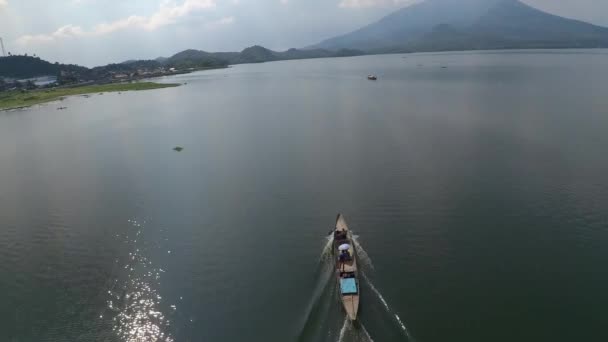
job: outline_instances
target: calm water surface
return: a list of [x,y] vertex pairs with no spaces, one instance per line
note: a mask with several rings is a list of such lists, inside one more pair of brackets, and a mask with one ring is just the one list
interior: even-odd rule
[[[608,156],[608,51],[574,51],[392,55],[295,61],[248,65],[164,79],[188,83],[178,88],[69,98],[60,103],[66,110],[57,112],[58,103],[0,114],[0,336],[2,341],[389,341],[605,341],[608,337]],[[363,264],[361,325],[345,325],[324,248],[326,235],[340,210],[358,236]],[[366,81],[369,73],[378,74],[379,82]],[[180,154],[171,150],[177,145],[186,148]]]

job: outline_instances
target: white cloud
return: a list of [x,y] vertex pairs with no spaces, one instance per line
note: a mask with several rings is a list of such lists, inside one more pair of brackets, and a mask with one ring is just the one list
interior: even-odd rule
[[338,6],[342,8],[363,8],[381,6],[394,6],[398,5],[402,6],[414,4],[414,3],[421,2],[421,0],[341,0]]
[[70,25],[65,26],[61,27],[54,32],[50,34],[30,35],[26,35],[21,37],[17,39],[17,43],[24,45],[34,42],[51,42],[57,39],[72,37],[81,36],[88,34],[80,28],[82,27]]
[[4,7],[8,6],[8,0],[0,0],[0,9],[4,8]]
[[289,0],[280,0],[280,3],[284,5],[287,4],[288,4]]
[[[22,45],[27,45],[32,43],[49,42],[59,39],[74,37],[91,36],[96,36],[108,34],[118,31],[132,28],[153,31],[161,27],[175,23],[179,19],[197,11],[208,9],[215,7],[216,5],[214,0],[185,0],[180,6],[166,1],[162,3],[158,11],[149,16],[142,16],[134,15],[108,23],[97,24],[92,30],[85,30],[78,26],[68,25],[64,26],[49,34],[27,35],[18,38],[17,42]],[[0,2],[7,0],[0,0]]]
[[206,27],[210,29],[215,29],[230,25],[231,25],[235,22],[235,18],[232,16],[228,16],[230,17],[225,17],[215,21],[210,22],[206,24]]

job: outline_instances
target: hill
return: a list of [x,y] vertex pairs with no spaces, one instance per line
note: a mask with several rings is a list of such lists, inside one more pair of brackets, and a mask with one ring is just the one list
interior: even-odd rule
[[200,68],[223,67],[227,66],[227,61],[212,54],[207,52],[190,49],[178,53],[160,63],[166,66],[178,68]]
[[131,79],[164,74],[169,70],[176,69],[170,72],[187,72],[192,69],[215,68],[227,67],[229,65],[248,63],[257,63],[282,60],[333,57],[341,57],[361,55],[362,51],[344,49],[336,51],[332,51],[320,49],[308,50],[289,49],[283,52],[277,52],[257,45],[245,49],[240,52],[218,52],[214,53],[191,49],[180,52],[168,58],[160,57],[153,60],[128,60],[121,63],[115,63],[90,69],[86,67],[47,62],[37,57],[25,56],[18,56],[0,57],[0,77],[22,79],[40,76],[59,76],[60,83],[74,83],[88,81],[107,81]]
[[350,33],[326,40],[309,48],[330,50],[347,49],[359,49],[371,53],[425,51],[519,48],[585,48],[608,47],[608,28],[601,27],[575,20],[568,19],[543,12],[516,0],[426,0],[426,1],[406,7],[391,14],[372,24]]
[[240,52],[217,52],[213,53],[197,50],[185,50],[165,59],[161,64],[173,67],[195,66],[202,67],[218,67],[238,64],[251,63],[257,63],[284,60],[316,58],[337,57],[355,56],[365,54],[361,51],[344,49],[337,51],[332,51],[321,49],[310,49],[306,50],[292,49],[282,52],[274,51],[258,45],[246,48]]
[[75,65],[69,65],[49,62],[36,57],[24,55],[11,55],[13,56],[0,57],[0,76],[10,78],[20,78],[18,79],[32,78],[40,76],[50,76],[48,75],[58,76],[61,72],[61,71],[82,73],[87,71],[87,68]]

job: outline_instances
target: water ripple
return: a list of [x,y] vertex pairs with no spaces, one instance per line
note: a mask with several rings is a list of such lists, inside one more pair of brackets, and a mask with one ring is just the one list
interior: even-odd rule
[[[154,265],[144,252],[144,248],[140,247],[145,223],[134,220],[129,220],[132,229],[124,236],[117,236],[122,242],[128,244],[131,251],[128,256],[127,261],[121,268],[127,279],[122,281],[117,278],[111,289],[108,291],[107,310],[113,317],[113,330],[120,340],[127,342],[138,342],[153,341],[174,342],[173,337],[167,332],[171,322],[161,309],[162,297],[157,288],[160,283],[163,269]],[[172,305],[171,307],[174,311],[176,307]]]

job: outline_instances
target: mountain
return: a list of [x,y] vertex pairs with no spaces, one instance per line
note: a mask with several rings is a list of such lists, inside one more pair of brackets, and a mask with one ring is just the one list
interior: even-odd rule
[[75,65],[67,65],[56,63],[50,63],[37,57],[25,56],[18,56],[0,57],[0,78],[30,78],[38,76],[63,75],[62,79],[70,82],[81,81],[88,81],[111,80],[113,75],[122,74],[132,75],[154,73],[167,68],[174,68],[180,71],[187,71],[191,69],[225,67],[229,65],[248,63],[257,63],[282,60],[333,57],[341,57],[363,55],[362,51],[347,49],[332,51],[320,49],[310,49],[306,50],[292,49],[282,52],[278,52],[256,45],[245,49],[240,52],[208,52],[191,49],[180,52],[168,58],[160,57],[153,60],[128,60],[121,63],[116,63],[95,67],[91,69]]
[[161,64],[172,67],[179,68],[220,67],[226,66],[227,62],[224,60],[215,56],[211,53],[206,52],[197,50],[190,49],[177,53],[166,60]]
[[243,50],[237,58],[232,64],[243,63],[256,63],[279,60],[278,54],[273,51],[258,45],[250,47]]
[[257,63],[283,60],[302,59],[317,58],[338,57],[355,56],[365,54],[361,51],[350,49],[343,49],[336,51],[332,51],[321,49],[308,49],[306,50],[292,49],[282,52],[274,51],[258,45],[246,48],[240,52],[214,52],[214,53],[191,49],[180,52],[162,61],[162,65],[180,68],[189,67],[218,67],[238,64],[251,63]]
[[516,48],[585,48],[608,47],[608,28],[598,26],[549,14],[536,9],[517,0],[427,0],[399,10],[372,24],[350,33],[326,40],[308,48],[333,50],[344,49],[359,49],[371,53],[425,51],[464,50]]

